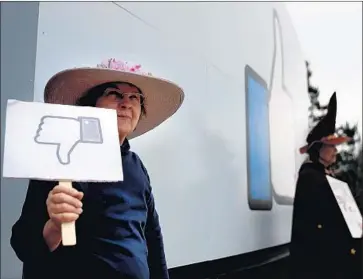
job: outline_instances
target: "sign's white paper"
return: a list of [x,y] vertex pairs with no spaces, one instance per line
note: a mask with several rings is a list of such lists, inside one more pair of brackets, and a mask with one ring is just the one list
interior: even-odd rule
[[347,183],[341,181],[329,176],[327,176],[328,181],[338,204],[348,227],[353,238],[362,238],[362,216],[353,196]]
[[5,133],[3,177],[51,180],[92,181],[118,181],[123,180],[122,163],[121,159],[117,125],[117,116],[115,110],[89,107],[83,107],[19,101],[15,100],[8,100],[7,104]]

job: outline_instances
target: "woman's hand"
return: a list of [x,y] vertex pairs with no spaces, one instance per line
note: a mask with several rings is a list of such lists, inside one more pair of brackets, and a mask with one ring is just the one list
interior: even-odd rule
[[61,224],[64,223],[76,221],[79,217],[82,212],[82,206],[83,206],[81,201],[84,195],[83,193],[73,188],[69,188],[61,185],[57,185],[49,192],[48,197],[46,202],[48,214],[50,218],[45,225],[43,231],[43,236],[48,246],[50,251],[54,251],[59,245],[61,241]]
[[82,212],[82,207],[83,205],[81,201],[83,197],[83,193],[73,188],[69,188],[61,185],[56,185],[53,189],[49,194],[46,203],[49,216],[53,223],[59,227],[60,227],[61,223],[72,222],[77,220]]

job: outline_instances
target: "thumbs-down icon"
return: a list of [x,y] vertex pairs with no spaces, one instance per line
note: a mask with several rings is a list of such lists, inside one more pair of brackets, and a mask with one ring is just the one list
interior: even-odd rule
[[85,143],[102,144],[103,142],[102,132],[99,118],[85,117],[74,118],[70,117],[52,116],[48,115],[41,118],[34,139],[36,143],[40,144],[53,145],[57,146],[56,154],[58,159],[61,164],[66,165],[71,162],[71,154],[75,148],[80,143]]

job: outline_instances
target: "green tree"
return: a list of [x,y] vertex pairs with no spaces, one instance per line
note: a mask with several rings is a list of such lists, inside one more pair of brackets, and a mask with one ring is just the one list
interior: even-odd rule
[[358,197],[361,193],[363,189],[357,184],[359,173],[358,169],[359,161],[359,151],[361,148],[360,143],[361,139],[357,129],[357,125],[350,125],[349,123],[345,123],[347,124],[337,127],[336,132],[339,135],[347,136],[353,139],[349,142],[341,145],[341,151],[338,153],[336,163],[332,167],[333,170],[337,178],[341,180],[346,182],[350,187],[354,196]]
[[363,149],[362,145],[361,145],[359,153],[357,160],[358,161],[357,172],[358,177],[357,178],[356,185],[356,189],[358,189],[359,195],[358,193],[357,202],[363,215]]
[[363,188],[363,147],[361,146],[359,154],[357,159],[358,163],[358,176],[357,185],[359,185],[362,190]]

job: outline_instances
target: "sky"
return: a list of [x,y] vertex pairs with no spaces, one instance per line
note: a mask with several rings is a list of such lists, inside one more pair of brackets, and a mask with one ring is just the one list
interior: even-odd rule
[[318,87],[320,91],[320,102],[327,103],[332,93],[336,90],[338,103],[337,116],[337,125],[345,123],[347,121],[353,124],[358,123],[359,127],[360,135],[362,135],[362,2],[291,2],[285,4],[289,12],[294,25],[306,60],[310,61],[310,67],[313,73],[311,80],[313,85]]

